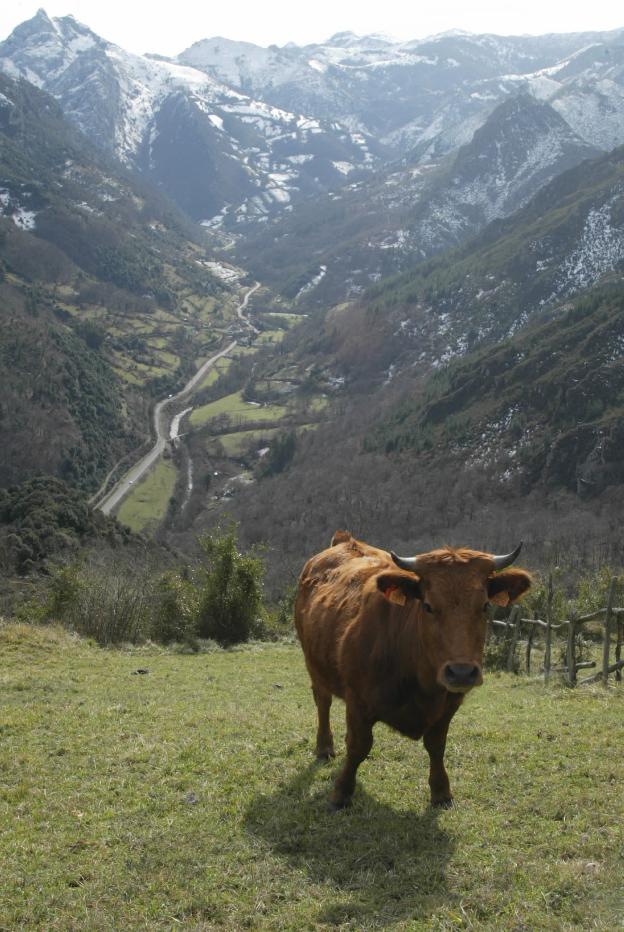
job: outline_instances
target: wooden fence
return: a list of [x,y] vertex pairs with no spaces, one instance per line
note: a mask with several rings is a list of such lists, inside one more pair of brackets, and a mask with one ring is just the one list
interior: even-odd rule
[[[552,612],[554,591],[551,576],[547,586],[546,620],[538,618],[536,612],[533,618],[522,617],[522,608],[518,605],[513,607],[507,621],[490,618],[490,625],[502,627],[511,631],[507,661],[507,670],[514,670],[516,653],[523,628],[527,629],[525,661],[526,673],[531,674],[531,658],[536,633],[542,630],[544,634],[544,651],[543,674],[546,683],[554,673],[564,675],[568,684],[572,687],[602,681],[603,686],[607,687],[610,674],[615,674],[616,683],[621,684],[624,662],[621,658],[624,639],[624,607],[614,606],[618,579],[614,577],[610,580],[606,606],[583,616],[571,611],[569,618],[557,624],[553,623]],[[602,668],[599,672],[579,679],[577,675],[579,670],[596,667],[596,661],[577,662],[576,653],[576,636],[587,622],[600,622],[603,626],[602,649]],[[553,635],[560,631],[565,634],[567,642],[565,667],[553,667],[552,662]],[[614,661],[612,664],[610,655],[614,630],[616,634]]]

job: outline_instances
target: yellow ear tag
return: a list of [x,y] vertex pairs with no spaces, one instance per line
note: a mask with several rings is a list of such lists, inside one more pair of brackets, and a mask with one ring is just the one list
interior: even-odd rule
[[510,600],[509,596],[507,592],[503,590],[490,598],[489,601],[494,604],[502,606],[506,606],[509,604]]
[[396,587],[391,587],[386,590],[386,596],[388,600],[398,605],[405,605],[407,600],[405,595],[400,588]]

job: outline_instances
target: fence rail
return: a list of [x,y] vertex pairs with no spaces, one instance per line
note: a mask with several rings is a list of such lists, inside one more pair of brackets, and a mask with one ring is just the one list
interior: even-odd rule
[[[621,684],[624,665],[622,658],[622,648],[624,641],[624,607],[614,606],[618,580],[616,576],[610,580],[606,606],[580,616],[572,610],[569,617],[556,624],[552,622],[553,590],[552,576],[548,579],[546,619],[523,617],[520,606],[514,606],[507,621],[490,617],[490,626],[512,629],[506,665],[509,672],[513,670],[522,627],[528,628],[527,634],[525,659],[526,673],[531,673],[531,658],[536,630],[544,630],[544,652],[543,675],[546,683],[552,673],[564,674],[569,686],[584,685],[602,680],[603,685],[607,688],[609,675],[614,674],[616,683]],[[597,666],[595,661],[578,661],[576,655],[576,637],[583,625],[592,621],[599,621],[603,624],[602,659],[602,670],[578,681],[577,671]],[[552,633],[565,630],[566,638],[566,666],[552,667]],[[615,653],[614,662],[610,662],[613,626],[616,631]]]

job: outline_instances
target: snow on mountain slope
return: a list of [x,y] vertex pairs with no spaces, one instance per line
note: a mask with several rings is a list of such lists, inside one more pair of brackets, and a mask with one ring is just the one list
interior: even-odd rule
[[403,321],[401,333],[412,342],[417,358],[424,352],[440,366],[482,341],[496,342],[520,330],[530,320],[553,311],[561,302],[605,281],[621,281],[624,268],[624,146],[612,152],[587,161],[555,177],[526,206],[503,221],[491,224],[456,252],[415,268],[388,285],[380,284],[371,301],[381,303],[389,316],[389,328]]
[[300,287],[300,277],[309,278],[320,262],[326,267],[326,275],[316,289],[306,291],[307,302],[330,303],[354,296],[381,278],[462,242],[493,220],[507,216],[525,204],[544,185],[560,173],[599,152],[574,133],[553,108],[525,93],[502,102],[455,157],[440,164],[399,169],[354,184],[309,206],[301,204],[298,215],[274,223],[261,237],[240,245],[240,261],[290,295]]
[[[175,198],[195,219],[217,222],[226,206],[243,223],[250,217],[265,218],[301,196],[343,184],[343,162],[362,169],[374,164],[374,143],[334,123],[328,123],[254,99],[191,66],[158,58],[134,55],[101,38],[71,17],[51,20],[42,9],[31,20],[20,25],[0,47],[0,68],[13,77],[23,77],[57,97],[65,112],[92,140],[115,154],[128,165],[143,171]],[[175,177],[174,165],[181,152],[186,176],[182,185]],[[292,161],[305,155],[310,159]]]
[[396,42],[382,36],[356,36],[352,33],[340,33],[323,43],[307,46],[261,47],[220,38],[201,40],[182,53],[178,59],[244,91],[288,109],[299,108],[321,118],[336,119],[375,136],[400,154],[415,148],[421,159],[436,158],[466,143],[498,102],[524,88],[539,99],[549,100],[586,142],[606,148],[624,142],[624,128],[619,100],[624,88],[620,61],[624,52],[624,30],[610,32],[514,37],[452,33],[412,42]]
[[[424,253],[477,228],[481,222],[504,214],[532,194],[535,182],[566,162],[567,143],[554,138],[567,121],[578,145],[606,148],[624,141],[624,31],[531,37],[501,37],[452,33],[403,44],[384,37],[339,33],[319,45],[262,48],[221,38],[201,40],[173,61],[130,54],[106,41],[71,17],[52,19],[42,9],[0,45],[0,69],[26,78],[54,95],[67,115],[94,141],[161,186],[190,216],[212,228],[241,232],[290,211],[306,196],[328,193],[337,198],[397,155],[408,172],[417,167],[433,166],[470,143],[501,102],[523,91],[551,107],[563,118],[559,130],[543,128],[527,148],[519,132],[514,143],[525,167],[513,167],[513,153],[504,155],[505,169],[485,180],[480,170],[472,181],[461,179],[437,202],[437,213],[417,232]],[[388,179],[394,201],[410,211],[417,197],[411,175],[397,184],[395,164]],[[396,229],[410,229],[402,223],[381,233],[382,248],[389,238],[412,250],[408,237],[395,238]],[[494,149],[482,159],[498,157]]]

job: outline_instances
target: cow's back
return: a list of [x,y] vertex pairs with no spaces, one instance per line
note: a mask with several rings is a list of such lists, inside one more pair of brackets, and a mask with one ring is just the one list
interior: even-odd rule
[[356,540],[349,533],[340,531],[335,534],[330,547],[310,559],[305,565],[301,574],[295,606],[295,624],[312,680],[339,696],[343,696],[343,684],[341,672],[341,643],[347,629],[359,618],[367,582],[381,570],[391,565],[389,554]]

